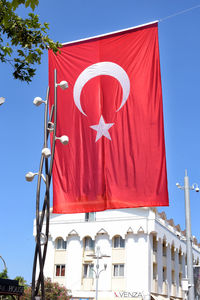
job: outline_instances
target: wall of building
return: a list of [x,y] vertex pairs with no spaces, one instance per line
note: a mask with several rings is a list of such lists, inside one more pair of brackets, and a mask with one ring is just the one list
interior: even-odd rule
[[[170,225],[163,214],[159,214],[155,209],[145,208],[140,208],[136,209],[126,209],[98,212],[89,219],[87,214],[87,222],[85,214],[59,215],[55,215],[51,214],[50,225],[50,233],[48,249],[44,272],[46,277],[49,277],[70,289],[75,299],[84,298],[94,299],[96,286],[95,273],[92,279],[88,265],[93,263],[93,268],[96,272],[96,260],[91,257],[99,246],[101,254],[105,254],[109,257],[100,258],[99,270],[102,270],[98,282],[99,299],[113,299],[124,296],[127,299],[137,295],[139,300],[143,294],[146,300],[150,300],[150,295],[161,295],[166,298],[172,296],[179,298],[184,297],[181,286],[181,278],[185,278],[185,264],[186,248],[183,232],[176,228],[171,220]],[[56,249],[57,241],[59,238],[67,242],[66,249]],[[198,245],[194,245],[193,253],[196,263],[200,256]],[[123,246],[115,247],[114,239],[120,238]],[[86,240],[93,240],[91,249],[86,248]],[[108,267],[104,270],[105,263]]]

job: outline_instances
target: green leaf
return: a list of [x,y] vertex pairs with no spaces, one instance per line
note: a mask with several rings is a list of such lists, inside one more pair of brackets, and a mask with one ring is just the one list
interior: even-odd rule
[[50,25],[46,22],[42,25],[37,14],[29,13],[26,18],[20,18],[15,11],[20,4],[33,9],[39,4],[39,0],[0,0],[0,29],[1,33],[0,40],[0,62],[6,62],[13,63],[14,70],[13,73],[14,78],[19,79],[23,81],[30,82],[35,74],[35,66],[41,63],[41,59],[44,49],[52,49],[54,53],[60,52],[59,48],[62,45],[50,39],[47,33]]

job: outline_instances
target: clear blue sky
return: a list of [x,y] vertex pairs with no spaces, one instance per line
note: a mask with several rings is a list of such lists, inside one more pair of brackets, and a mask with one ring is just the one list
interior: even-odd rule
[[[28,85],[12,79],[10,65],[1,64],[1,73],[0,96],[6,97],[6,103],[0,107],[0,138],[1,142],[0,155],[0,254],[6,261],[10,278],[14,278],[17,274],[22,276],[31,283],[32,264],[35,245],[33,237],[33,222],[35,215],[36,180],[30,184],[25,181],[25,172],[38,170],[40,157],[43,141],[43,107],[36,108],[32,103],[34,96],[45,96],[48,79],[47,53],[45,53],[41,64],[37,69],[37,73],[32,83]],[[180,224],[182,229],[185,229],[184,195],[183,191],[177,189],[175,185],[177,181],[183,183],[185,167],[188,169],[191,184],[195,182],[200,184],[200,94],[200,7],[180,15],[159,22],[159,38],[164,110],[165,134],[170,205],[168,208],[163,208],[169,218],[173,218],[176,224]],[[50,34],[53,39],[62,42],[70,41],[118,30],[161,19],[180,11],[200,4],[200,0],[138,0],[75,0],[71,1],[61,0],[41,0],[37,12],[42,20],[50,23]],[[200,206],[200,193],[191,192],[192,233],[200,240],[199,220]],[[24,10],[20,10],[20,14],[25,14]],[[1,271],[4,265],[0,265]]]

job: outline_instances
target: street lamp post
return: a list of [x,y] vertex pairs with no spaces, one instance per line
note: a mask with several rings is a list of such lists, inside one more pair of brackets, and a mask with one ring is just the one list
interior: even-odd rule
[[2,261],[4,265],[4,268],[6,271],[7,267],[5,261],[1,255],[0,258]]
[[185,186],[182,186],[178,183],[176,183],[176,186],[180,189],[184,190],[185,198],[185,209],[186,237],[187,260],[187,267],[188,287],[189,287],[188,294],[188,300],[193,300],[195,299],[194,290],[194,284],[193,265],[192,245],[191,225],[190,203],[190,190],[194,190],[199,193],[199,188],[197,184],[193,184],[192,186],[189,186],[189,178],[187,174],[187,170],[185,170],[184,185]]
[[[7,270],[7,267],[5,261],[1,255],[0,258],[2,261],[4,265],[4,270]],[[2,297],[4,296],[1,296],[1,300],[4,299]]]
[[5,102],[5,98],[4,97],[0,97],[0,105],[1,105]]
[[[49,106],[49,86],[47,89],[46,95],[46,99],[44,100],[40,97],[35,97],[33,101],[34,105],[39,106],[43,103],[45,105],[44,116],[44,140],[39,167],[39,171],[34,173],[32,172],[28,172],[25,177],[28,182],[32,181],[36,175],[38,175],[36,195],[36,242],[34,258],[33,264],[32,279],[32,291],[31,300],[42,299],[40,300],[45,300],[44,277],[44,266],[46,257],[49,233],[50,204],[50,186],[52,175],[53,166],[55,149],[57,140],[64,145],[68,145],[69,139],[66,135],[56,136],[57,132],[57,90],[58,86],[63,90],[67,89],[68,85],[67,81],[62,81],[59,83],[57,83],[57,72],[55,68],[54,73],[54,87],[53,86],[50,88],[54,88],[54,103],[51,105],[51,109],[48,114]],[[42,204],[40,199],[41,189],[41,180],[42,178],[45,184],[44,200]],[[52,136],[52,146],[51,151],[48,147],[48,141],[50,133]],[[41,297],[38,296],[40,287],[41,289]],[[36,281],[36,274],[38,277]],[[45,175],[42,173],[44,171]]]
[[[4,268],[6,271],[7,267],[5,261],[1,255],[0,258],[2,261],[4,265]],[[4,97],[0,97],[0,105],[1,105],[5,102],[5,98]]]
[[111,256],[101,254],[100,249],[100,247],[98,246],[95,254],[87,255],[88,256],[92,257],[92,258],[97,260],[96,265],[96,271],[92,266],[91,264],[90,266],[91,270],[95,273],[96,283],[96,287],[95,291],[96,297],[95,295],[95,300],[98,300],[98,285],[99,277],[102,271],[105,271],[107,267],[107,264],[104,264],[104,268],[100,270],[99,269],[99,259],[101,259],[105,257],[109,257]]

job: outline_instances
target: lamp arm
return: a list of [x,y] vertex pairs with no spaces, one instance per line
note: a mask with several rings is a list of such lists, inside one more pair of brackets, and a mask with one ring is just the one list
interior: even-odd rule
[[93,269],[95,268],[89,268],[95,273],[95,277],[97,277],[97,272]]
[[101,272],[106,271],[105,268],[99,271],[99,276]]

